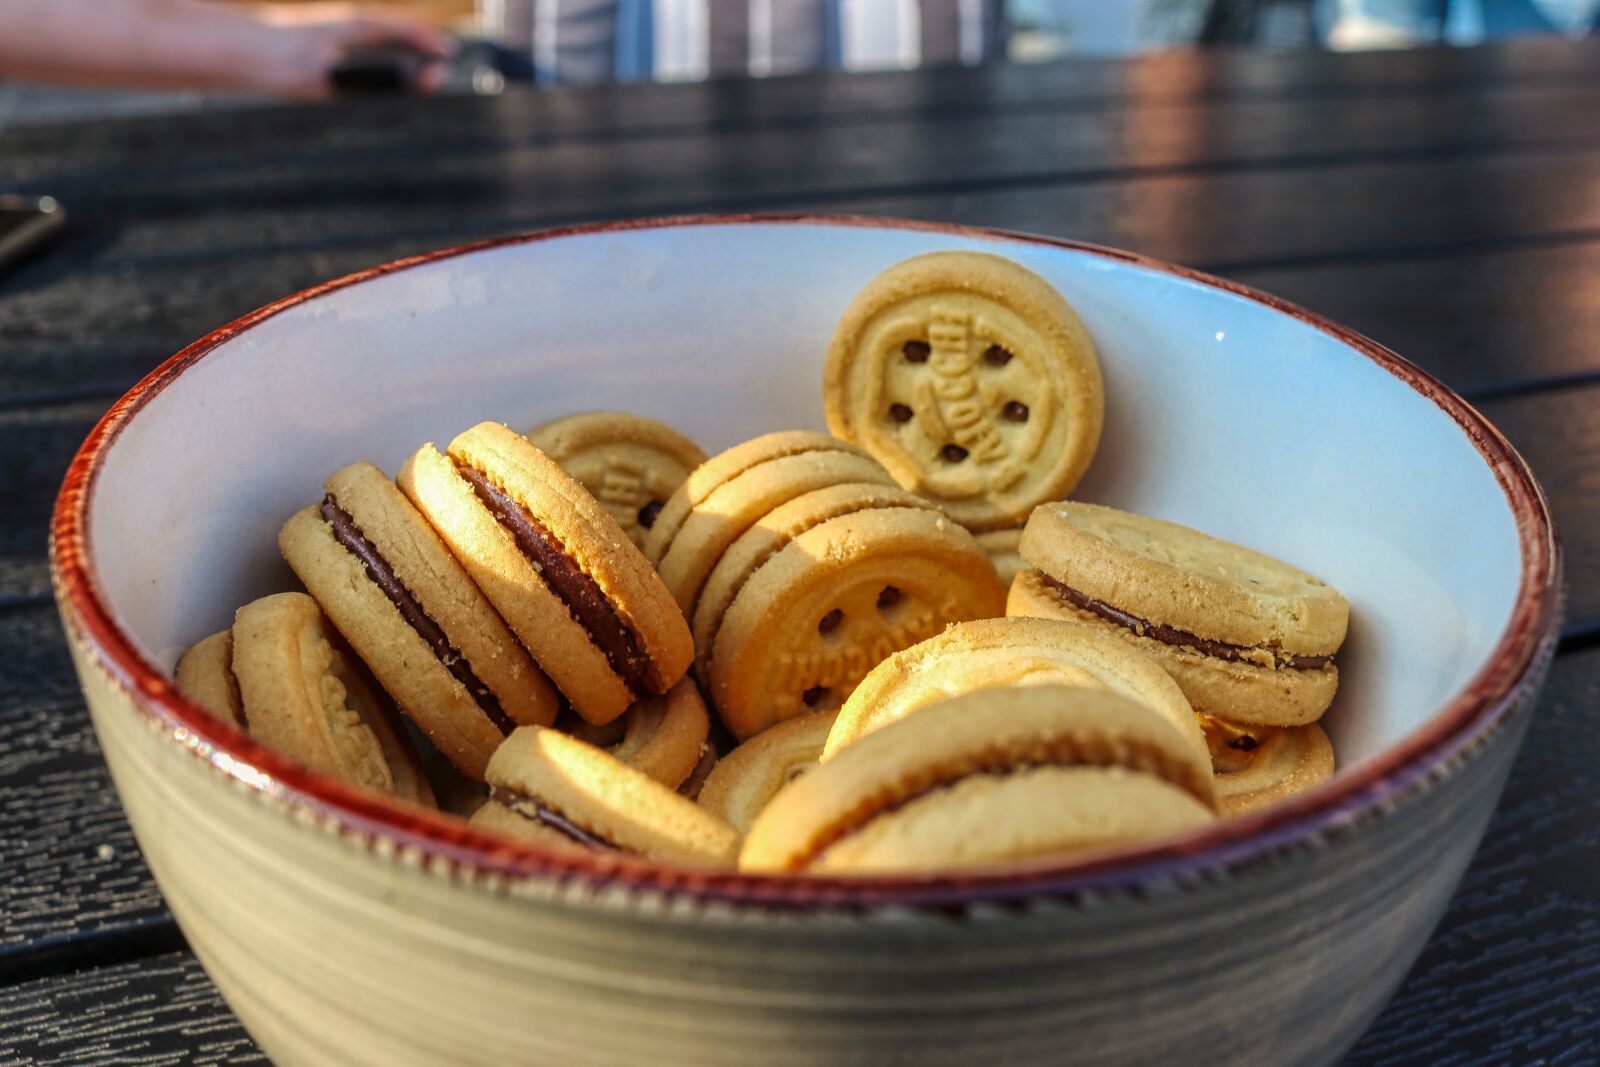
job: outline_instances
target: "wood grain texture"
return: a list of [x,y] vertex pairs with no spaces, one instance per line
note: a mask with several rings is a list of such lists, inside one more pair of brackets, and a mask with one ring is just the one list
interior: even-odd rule
[[[233,114],[213,113],[192,117],[187,128],[196,143],[215,145],[216,160],[247,165],[284,154],[311,161],[347,151],[394,149],[407,154],[538,138],[597,140],[654,132],[734,131],[787,120],[827,125],[849,117],[969,115],[1035,109],[1100,112],[1191,101],[1338,97],[1389,100],[1397,95],[1447,93],[1463,89],[1593,83],[1600,44],[1529,40],[1470,50],[1440,48],[1416,51],[1397,63],[1392,55],[1249,51],[1174,52],[1125,60],[1084,58],[1046,65],[999,65],[843,76],[827,75],[659,86],[631,85],[509,93],[488,99],[364,100],[332,103],[313,111],[292,107],[270,108],[253,115],[245,138]],[[172,144],[168,118],[151,118],[5,130],[0,136],[0,173],[12,181],[29,182],[43,175],[103,173],[133,158],[158,159],[175,168],[187,165]]]
[[[596,143],[495,146],[481,150],[344,152],[319,159],[261,159],[248,166],[203,166],[220,147],[198,137],[187,140],[187,172],[134,155],[119,164],[116,177],[53,175],[21,188],[62,198],[77,219],[76,235],[56,256],[71,255],[75,270],[260,254],[315,242],[349,244],[405,232],[433,236],[497,223],[529,226],[581,217],[685,212],[801,202],[809,207],[880,197],[916,198],[1062,187],[1051,200],[1086,182],[1085,204],[1104,203],[1107,183],[1269,169],[1277,181],[1277,200],[1289,200],[1300,170],[1338,163],[1338,187],[1399,197],[1416,211],[1426,204],[1403,184],[1418,169],[1437,177],[1440,166],[1487,168],[1462,174],[1454,201],[1502,184],[1494,160],[1536,148],[1559,157],[1600,148],[1591,115],[1594,87],[1560,87],[1394,99],[1377,108],[1366,100],[1252,101],[1120,111],[1085,120],[1029,113],[929,119],[865,119],[800,129],[768,126],[749,131],[676,133]],[[1528,197],[1548,217],[1576,206],[1571,196],[1553,198],[1548,179]],[[1371,188],[1383,174],[1346,171],[1357,164],[1403,164],[1394,191]],[[1210,258],[1238,259],[1291,254],[1291,249],[1258,250],[1210,248]],[[248,140],[255,113],[240,113],[236,135]],[[1582,173],[1593,163],[1582,158],[1564,163]],[[1146,251],[1154,235],[1128,242]],[[171,120],[180,132],[194,116]],[[1168,214],[1163,226],[1183,225]]]
[[195,958],[177,952],[70,976],[22,984],[0,992],[0,1062],[10,1067],[42,1067],[53,1064],[160,1067],[260,1064],[267,1062],[224,1004]]
[[[1594,886],[1600,883],[1600,798],[1587,779],[1600,756],[1600,650],[1560,657],[1482,847],[1433,939],[1394,1000],[1346,1061],[1350,1067],[1394,1067],[1410,1063],[1470,1067],[1512,1063],[1587,1064],[1600,1057],[1600,1035],[1594,992],[1600,973],[1600,923],[1594,912]],[[0,988],[0,1062],[5,1064],[104,1063],[242,1063],[251,1045],[191,956],[172,954]]]
[[0,857],[6,876],[0,879],[0,974],[11,973],[22,955],[58,952],[62,942],[78,935],[133,928],[166,914],[116,799],[73,672],[52,605],[0,611],[0,761]]
[[1486,402],[1478,405],[1530,463],[1548,495],[1565,552],[1568,618],[1576,625],[1600,614],[1600,384]]

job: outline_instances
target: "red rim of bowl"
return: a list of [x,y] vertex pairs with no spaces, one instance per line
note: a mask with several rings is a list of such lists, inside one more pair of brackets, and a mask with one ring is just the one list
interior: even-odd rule
[[[1242,285],[1133,253],[1068,240],[979,227],[849,216],[747,214],[646,219],[584,225],[480,241],[380,265],[285,297],[214,331],[165,362],[124,395],[92,429],[67,470],[53,515],[50,547],[54,583],[70,625],[84,636],[93,661],[173,738],[254,787],[319,814],[337,829],[372,844],[382,838],[469,877],[547,879],[775,908],[910,906],[949,909],[1204,879],[1321,842],[1355,825],[1448,768],[1504,722],[1531,678],[1531,666],[1554,644],[1560,608],[1560,552],[1546,502],[1525,463],[1500,433],[1441,381],[1368,338],[1302,308]],[[756,875],[688,869],[597,854],[558,854],[475,830],[455,817],[417,809],[321,774],[265,748],[185,698],[117,623],[89,561],[90,501],[106,452],[136,413],[184,371],[221,345],[286,309],[382,275],[482,250],[576,236],[646,229],[744,224],[795,225],[899,229],[1071,250],[1171,275],[1257,302],[1330,335],[1378,364],[1437,405],[1472,441],[1504,491],[1516,523],[1521,553],[1521,579],[1511,618],[1489,658],[1463,690],[1410,735],[1366,763],[1282,804],[1159,843],[1029,866],[932,876],[833,878]]]

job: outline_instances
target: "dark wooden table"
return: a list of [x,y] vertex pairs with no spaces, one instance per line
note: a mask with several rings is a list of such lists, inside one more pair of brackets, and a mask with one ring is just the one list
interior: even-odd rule
[[72,233],[41,258],[0,278],[0,1064],[247,1062],[261,1059],[187,950],[131,839],[90,730],[51,604],[45,557],[46,517],[67,459],[92,422],[124,388],[192,338],[274,297],[369,264],[490,234],[603,218],[706,211],[783,210],[892,214],[1017,228],[1117,245],[1212,270],[1295,300],[1364,331],[1441,376],[1482,407],[1528,457],[1550,496],[1567,548],[1571,619],[1551,683],[1493,826],[1447,917],[1396,999],[1350,1058],[1351,1064],[1591,1064],[1600,1062],[1600,291],[1600,42],[1527,41],[1477,50],[1355,55],[1231,53],[885,75],[348,104],[22,129],[0,133],[0,189],[57,195],[74,215]]

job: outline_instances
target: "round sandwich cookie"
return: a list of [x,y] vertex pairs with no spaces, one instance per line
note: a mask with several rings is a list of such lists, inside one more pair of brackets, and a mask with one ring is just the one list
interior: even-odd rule
[[436,803],[419,757],[392,707],[326,622],[315,601],[303,593],[283,593],[262,598],[238,609],[232,629],[199,643],[179,662],[178,687],[211,710],[213,695],[228,694],[221,706],[230,710],[234,722],[266,746],[333,777],[426,806]]
[[1156,660],[1174,677],[1196,712],[1240,723],[1291,726],[1317,721],[1331,703],[1339,682],[1334,657],[1346,634],[1349,609],[1342,595],[1310,574],[1268,556],[1173,523],[1090,504],[1062,501],[1037,508],[1025,529],[1019,551],[1030,566],[1012,583],[1007,614],[1062,618],[1096,626],[1127,641]]
[[666,695],[646,697],[633,705],[619,718],[601,726],[591,725],[575,715],[564,716],[557,721],[556,728],[586,741],[669,787],[676,789],[687,780],[700,763],[706,751],[709,719],[704,703],[693,681],[686,677],[677,683]]
[[783,721],[753,736],[720,760],[707,778],[698,798],[699,805],[725,820],[742,833],[747,832],[759,813],[779,790],[804,773],[816,767],[837,712],[812,712]]
[[660,511],[646,538],[643,550],[651,564],[658,564],[674,540],[680,528],[695,508],[717,489],[757,465],[788,456],[822,452],[847,452],[868,459],[866,451],[830,435],[808,431],[776,431],[742,442],[711,457],[690,473]]
[[873,482],[892,488],[893,481],[877,462],[853,450],[831,448],[783,455],[750,466],[710,491],[699,503],[692,505],[655,565],[688,620],[694,617],[705,582],[729,546],[762,517],[792,499],[822,488],[843,483]]
[[1208,716],[1202,721],[1210,748],[1220,812],[1225,818],[1267,806],[1311,788],[1330,778],[1335,770],[1334,748],[1318,723],[1288,728],[1253,726],[1231,723]]
[[744,841],[739,867],[754,872],[872,873],[947,870],[1022,861],[1075,850],[1114,846],[1197,828],[1214,820],[1212,769],[1171,723],[1139,702],[1109,691],[1060,686],[981,689],[929,706],[862,737],[781,790],[759,814]]
[[582,719],[599,725],[612,721],[642,696],[666,693],[685,673],[694,654],[687,624],[660,578],[605,508],[579,483],[520,435],[496,423],[482,423],[455,437],[445,455],[426,444],[403,465],[397,480]]
[[323,610],[390,695],[447,758],[470,777],[480,778],[493,749],[518,725],[552,723],[560,702],[553,686],[516,641],[506,625],[430,525],[380,470],[362,461],[338,471],[327,479],[323,502],[293,515],[279,533],[279,550]]
[[992,687],[1057,684],[1109,690],[1142,702],[1171,723],[1199,755],[1210,756],[1199,719],[1175,682],[1154,661],[1115,636],[1086,625],[1056,620],[1013,617],[982,619],[954,624],[943,632],[885,659],[866,676],[847,700],[827,740],[822,759],[832,759],[844,746],[918,709],[959,694]]
[[1018,573],[1026,567],[1019,553],[1022,527],[1016,527],[977,533],[975,538],[980,547],[987,553],[1003,585],[1009,587]]
[[716,632],[709,668],[711,702],[729,731],[741,741],[778,722],[805,712],[839,709],[859,681],[883,659],[938,632],[952,622],[1000,615],[1005,594],[988,560],[965,529],[935,510],[906,507],[877,507],[832,517],[797,534],[751,573],[729,605]]
[[633,413],[598,411],[571,415],[553,420],[527,431],[528,440],[561,466],[596,497],[636,545],[641,545],[666,501],[692,471],[708,458],[692,440],[661,422]]
[[696,674],[709,685],[709,666],[716,636],[728,609],[753,573],[798,535],[823,522],[848,514],[879,508],[909,508],[927,510],[929,503],[890,484],[883,482],[849,482],[807,492],[771,510],[736,539],[722,554],[703,585],[691,620],[696,652]]
[[178,688],[212,715],[242,730],[247,730],[242,702],[232,670],[232,629],[210,635],[187,650],[176,665],[175,678]]
[[873,279],[852,301],[832,337],[825,370],[824,398],[829,426],[836,435],[864,446],[905,487],[939,502],[953,517],[975,531],[1017,526],[1041,501],[1062,498],[1074,488],[1096,452],[1103,418],[1103,384],[1094,345],[1075,311],[1054,287],[1027,269],[1004,258],[977,252],[951,251],[921,255],[895,265]]
[[660,861],[702,865],[732,866],[737,856],[739,835],[729,824],[639,770],[578,739],[549,728],[523,727],[506,740],[487,767],[492,800],[474,818],[474,824],[549,842],[555,834],[571,845],[638,856]]

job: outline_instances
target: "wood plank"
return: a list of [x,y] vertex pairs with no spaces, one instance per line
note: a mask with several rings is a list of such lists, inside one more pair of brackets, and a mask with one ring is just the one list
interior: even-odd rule
[[[1325,174],[1345,200],[1358,195],[1363,217],[1383,219],[1415,210],[1404,190],[1372,189],[1372,182],[1423,174],[1430,186],[1462,185],[1456,199],[1488,196],[1529,150],[1548,183],[1567,165],[1575,169],[1562,188],[1577,190],[1591,177],[1600,143],[1592,116],[1600,94],[1600,82],[1583,88],[1517,89],[1497,94],[1354,102],[1343,99],[1180,105],[1076,121],[1036,114],[860,122],[798,130],[778,128],[599,144],[543,144],[475,154],[442,152],[401,160],[385,154],[210,169],[185,177],[130,157],[110,182],[102,176],[21,186],[62,199],[76,220],[76,231],[50,257],[76,271],[168,261],[206,262],[225,256],[469,230],[585,218],[802,204],[823,210],[838,202],[866,203],[865,213],[905,214],[884,200],[970,200],[965,219],[1016,216],[1044,220],[1087,199],[1096,217],[1123,184],[1226,182],[1227,172],[1244,169],[1268,180],[1264,192],[1247,180],[1241,185],[1266,221],[1283,213],[1283,205],[1318,204],[1321,188],[1298,194],[1298,177]],[[1184,259],[1212,261],[1301,254],[1307,246],[1236,251],[1220,240],[1212,219],[1163,218],[1168,227],[1205,223],[1203,247],[1184,245]],[[1549,214],[1586,199],[1572,192],[1550,198]],[[1542,189],[1512,191],[1513,202],[1546,203]],[[1445,167],[1464,169],[1460,179],[1439,180]],[[184,158],[203,158],[204,147],[192,146]],[[1032,222],[1024,228],[1061,232]]]
[[[1481,402],[1479,407],[1523,455],[1539,479],[1547,495],[1564,548],[1568,596],[1567,615],[1573,624],[1586,624],[1600,615],[1600,384]],[[1587,772],[1591,777],[1599,762]]]
[[207,1067],[267,1063],[217,993],[196,960],[186,953],[175,952],[143,960],[21,985],[0,993],[0,1063],[24,1065],[73,1064],[107,1067],[137,1063],[142,1067],[175,1067],[192,1064]]
[[[1600,1054],[1600,1031],[1591,1012],[1595,982],[1600,978],[1600,941],[1593,912],[1593,887],[1600,878],[1600,798],[1587,779],[1600,757],[1600,650],[1560,657],[1482,847],[1435,935],[1397,996],[1346,1061],[1347,1067],[1451,1064],[1458,1067],[1516,1062],[1587,1063]],[[63,974],[0,988],[0,1063],[48,1063],[248,1063],[251,1043],[191,956],[168,953],[73,974]]]
[[0,882],[0,976],[15,975],[20,958],[57,954],[74,938],[135,930],[167,915],[120,808],[89,722],[53,605],[0,611],[0,759],[0,850],[7,874]]
[[[1351,96],[1389,100],[1398,95],[1476,91],[1488,86],[1594,82],[1600,42],[1527,39],[1472,49],[1423,49],[1405,55],[1237,50],[1170,52],[1127,59],[1080,58],[1043,65],[1004,64],[855,75],[838,74],[675,85],[639,85],[511,91],[499,97],[345,101],[319,106],[270,108],[248,113],[207,112],[177,120],[163,117],[0,131],[0,179],[18,183],[58,175],[113,171],[143,157],[182,172],[188,150],[198,147],[205,158],[244,163],[284,157],[315,159],[346,152],[396,151],[413,156],[449,148],[464,150],[537,138],[607,139],[668,130],[747,129],[775,122],[830,123],[847,116],[977,114],[1032,108],[1105,111],[1199,99],[1273,99]],[[175,144],[171,130],[181,120],[184,136]]]

